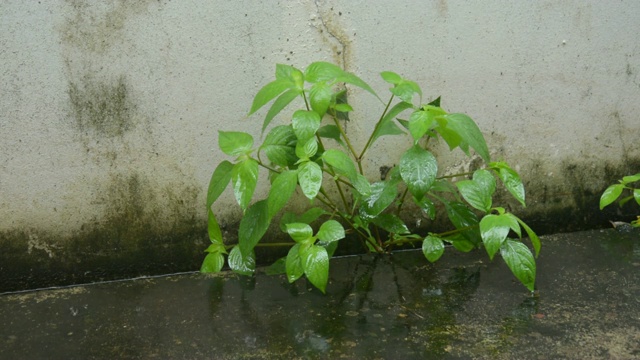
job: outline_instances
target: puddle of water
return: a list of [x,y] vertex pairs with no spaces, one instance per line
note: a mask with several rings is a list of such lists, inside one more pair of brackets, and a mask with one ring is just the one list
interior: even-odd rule
[[420,251],[401,252],[388,256],[369,255],[332,260],[327,295],[323,295],[304,281],[288,284],[284,276],[267,276],[262,274],[249,278],[228,274],[213,276],[194,274],[0,296],[0,358],[49,358],[266,358],[434,358],[539,359],[640,358],[640,234],[608,230],[555,235],[543,237],[543,250],[538,261],[538,293],[532,296],[511,274],[501,261],[489,262],[482,253],[460,254],[449,250],[435,266],[428,263]]

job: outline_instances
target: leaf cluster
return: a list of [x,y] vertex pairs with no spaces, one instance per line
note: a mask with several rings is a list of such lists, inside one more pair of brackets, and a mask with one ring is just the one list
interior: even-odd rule
[[[640,173],[630,176],[626,176],[619,180],[619,183],[611,185],[602,193],[600,200],[600,210],[618,200],[619,207],[621,207],[631,200],[634,200],[640,206],[640,188],[636,187],[633,183],[640,182]],[[638,219],[631,222],[632,227],[640,227],[640,215]],[[630,193],[629,195],[621,196],[626,192]]]
[[[253,100],[249,116],[270,104],[262,124],[263,134],[279,114],[297,98],[301,106],[285,124],[270,127],[261,145],[255,146],[253,137],[248,133],[219,131],[219,149],[236,160],[220,162],[212,174],[207,197],[210,245],[201,269],[204,273],[220,271],[224,264],[224,255],[228,255],[228,265],[233,271],[247,275],[255,270],[255,246],[290,246],[288,255],[271,266],[270,273],[285,273],[290,283],[304,276],[324,293],[328,280],[329,260],[342,239],[356,239],[367,251],[386,252],[405,245],[420,244],[427,260],[433,262],[440,258],[448,245],[462,252],[483,247],[492,260],[498,252],[516,277],[530,290],[534,289],[536,269],[534,254],[522,241],[523,231],[528,237],[537,257],[540,250],[540,239],[522,220],[492,202],[499,183],[525,207],[525,190],[519,175],[505,161],[492,162],[485,139],[477,125],[467,114],[446,112],[441,106],[441,98],[422,103],[423,92],[418,84],[390,71],[382,72],[380,77],[390,85],[390,99],[385,103],[370,86],[357,76],[327,62],[314,62],[303,71],[287,65],[277,64],[274,80],[262,87]],[[383,110],[363,148],[357,151],[345,131],[344,123],[354,109],[348,104],[345,86],[355,86],[379,99]],[[382,180],[370,182],[364,175],[362,163],[374,143],[384,136],[408,136],[410,142],[397,163]],[[437,159],[428,146],[432,139],[442,139],[451,150],[460,149],[470,158],[472,149],[487,166],[472,173],[440,177]],[[229,184],[243,213],[238,232],[238,244],[225,244],[212,206]],[[451,231],[421,235],[413,232],[401,218],[402,207],[411,202],[428,218],[435,221],[437,207],[443,207],[453,227]],[[274,219],[283,211],[296,192],[309,199],[310,208],[303,215],[286,212],[280,217],[280,228],[294,241],[277,244],[260,244],[261,240]],[[268,173],[271,186],[267,198],[255,200],[254,193],[261,168]],[[330,184],[335,191],[327,191]]]

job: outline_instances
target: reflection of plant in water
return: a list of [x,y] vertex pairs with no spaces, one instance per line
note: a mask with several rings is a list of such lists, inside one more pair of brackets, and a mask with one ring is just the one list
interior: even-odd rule
[[[640,205],[640,188],[630,185],[640,181],[640,173],[630,176],[626,176],[619,180],[619,184],[615,184],[608,187],[603,193],[600,200],[600,210],[609,205],[617,200],[620,207],[621,207],[632,199],[634,199],[637,204]],[[640,227],[640,215],[633,221],[629,224],[634,227]],[[631,194],[625,196],[618,200],[623,195],[624,191]],[[613,222],[615,227],[619,223]]]
[[[285,273],[291,283],[304,276],[324,293],[328,279],[329,260],[348,231],[368,252],[386,253],[404,245],[420,244],[427,261],[434,262],[440,258],[447,244],[460,251],[466,252],[483,246],[491,259],[498,253],[518,279],[530,290],[534,289],[536,267],[534,253],[520,240],[527,234],[537,257],[540,249],[540,239],[521,219],[492,202],[499,183],[521,204],[525,206],[525,190],[519,175],[504,161],[492,161],[483,135],[475,122],[466,114],[446,112],[439,97],[424,103],[422,91],[418,84],[390,71],[381,72],[382,79],[390,85],[391,96],[385,103],[369,85],[357,76],[329,63],[316,62],[309,65],[304,72],[291,66],[278,64],[274,80],[263,87],[254,98],[250,115],[272,102],[262,126],[263,133],[276,116],[296,99],[303,107],[293,113],[287,124],[273,127],[267,132],[262,145],[254,147],[254,139],[249,133],[220,131],[218,141],[221,151],[235,159],[233,163],[225,160],[216,167],[211,178],[207,198],[210,245],[201,268],[203,272],[219,272],[225,263],[225,254],[232,271],[248,276],[255,270],[255,246],[290,246],[287,256],[277,261],[272,269]],[[356,142],[344,131],[353,109],[347,102],[345,83],[363,90],[379,100],[382,110],[362,148],[356,150]],[[381,168],[381,181],[371,183],[365,176],[363,164],[381,136],[407,135],[409,145],[398,160],[398,166]],[[244,215],[239,225],[238,244],[225,244],[212,206],[229,184]],[[446,143],[451,150],[459,148],[471,159],[471,148],[486,166],[472,172],[438,176],[438,162],[431,148],[434,141]],[[454,229],[441,233],[429,233],[426,237],[412,232],[400,216],[409,204],[433,221],[438,213],[445,213]],[[297,190],[310,201],[310,208],[302,214],[283,213],[279,226],[293,241],[282,243],[259,243],[274,219],[291,199]],[[252,202],[260,169],[267,170],[271,185],[268,197]],[[323,221],[316,229],[310,225],[319,218]],[[402,114],[408,115],[407,120],[396,118]],[[336,144],[333,149],[327,146],[332,141]]]

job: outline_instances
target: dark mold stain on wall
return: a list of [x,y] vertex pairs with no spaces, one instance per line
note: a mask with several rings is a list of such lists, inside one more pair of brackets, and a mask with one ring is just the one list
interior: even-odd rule
[[120,76],[117,80],[110,82],[93,80],[85,76],[82,82],[69,81],[68,92],[71,106],[78,130],[84,133],[92,132],[101,137],[114,137],[121,136],[134,127],[132,114],[135,110],[135,104],[130,100],[129,89],[124,76]]

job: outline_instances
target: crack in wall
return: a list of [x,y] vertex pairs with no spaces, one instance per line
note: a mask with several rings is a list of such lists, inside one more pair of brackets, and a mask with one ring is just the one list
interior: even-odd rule
[[[321,9],[322,6],[318,0],[314,0],[314,4],[316,8],[316,13],[321,26],[313,25],[322,34],[326,33],[329,36],[324,36],[327,41],[337,43],[337,45],[333,45],[334,54],[334,58],[339,64],[346,71],[348,66],[347,55],[349,48],[350,41],[344,31],[336,26],[331,18],[328,17],[328,12]],[[333,10],[332,6],[329,11]]]

